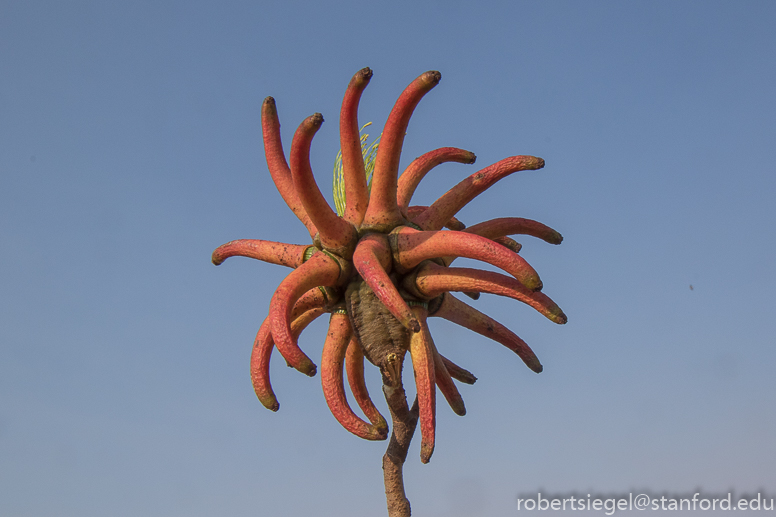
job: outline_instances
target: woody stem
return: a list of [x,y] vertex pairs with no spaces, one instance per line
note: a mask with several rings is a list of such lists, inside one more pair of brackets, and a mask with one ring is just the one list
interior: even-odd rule
[[388,512],[389,517],[410,517],[411,513],[410,504],[405,494],[403,479],[403,467],[418,420],[418,406],[417,399],[410,410],[408,406],[403,387],[400,382],[398,387],[384,385],[383,389],[392,419],[392,433],[388,447],[383,459],[384,480]]

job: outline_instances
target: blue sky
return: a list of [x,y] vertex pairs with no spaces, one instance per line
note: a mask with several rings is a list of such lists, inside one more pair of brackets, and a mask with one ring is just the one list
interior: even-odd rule
[[[522,254],[540,272],[546,289],[570,317],[568,325],[558,327],[516,301],[484,295],[476,306],[512,328],[534,348],[546,370],[536,376],[509,351],[462,328],[434,320],[432,330],[439,349],[480,377],[475,385],[460,388],[469,413],[461,419],[439,403],[436,451],[429,465],[419,463],[417,439],[405,467],[407,491],[416,516],[514,516],[516,495],[532,491],[621,493],[641,489],[656,492],[776,492],[776,357],[773,319],[776,107],[776,5],[768,2],[487,2],[476,8],[469,2],[170,2],[126,2],[1,2],[0,13],[0,514],[10,516],[383,515],[381,458],[386,444],[361,441],[340,427],[326,407],[319,383],[274,361],[271,375],[282,409],[274,415],[257,402],[248,377],[249,350],[273,291],[289,270],[238,257],[214,268],[209,255],[216,246],[238,237],[308,243],[306,232],[278,195],[265,168],[259,121],[260,102],[269,94],[276,98],[286,150],[297,124],[316,111],[327,119],[313,142],[311,160],[321,190],[331,199],[331,172],[338,145],[337,119],[344,89],[353,73],[368,65],[375,74],[361,101],[360,118],[377,134],[401,90],[424,70],[441,70],[443,80],[419,105],[407,131],[402,164],[431,149],[454,145],[477,153],[477,166],[442,165],[424,180],[414,200],[429,203],[467,175],[508,155],[529,154],[545,158],[545,170],[512,175],[476,199],[459,214],[469,224],[500,216],[535,218],[558,229],[566,239],[557,247],[526,237]],[[304,333],[299,343],[313,357],[320,354],[326,324],[320,320]],[[372,368],[369,387],[379,396],[379,374]]]

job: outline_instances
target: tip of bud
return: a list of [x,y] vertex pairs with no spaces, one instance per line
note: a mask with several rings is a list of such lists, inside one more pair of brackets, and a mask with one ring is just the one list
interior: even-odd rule
[[324,121],[324,119],[321,113],[314,113],[310,118],[310,122],[315,126],[320,126]]
[[435,85],[439,83],[441,79],[441,73],[438,71],[428,71],[421,76],[424,81],[432,85]]
[[306,375],[310,377],[314,377],[317,373],[317,367],[314,363],[310,363],[302,366],[299,370]]
[[421,329],[419,322],[415,319],[411,319],[408,324],[408,328],[411,332],[415,333],[419,333]]
[[537,276],[527,279],[525,285],[534,292],[538,292],[542,290],[543,286],[541,279]]
[[434,450],[434,444],[422,443],[421,448],[420,456],[421,462],[425,464],[429,463],[429,462]]
[[262,107],[262,113],[265,115],[277,115],[277,111],[275,99],[269,96],[264,99]]
[[370,439],[377,441],[385,440],[388,436],[388,432],[387,427],[380,428],[372,426],[370,430]]
[[279,409],[279,403],[273,394],[257,392],[257,396],[262,405],[266,408],[276,413]]

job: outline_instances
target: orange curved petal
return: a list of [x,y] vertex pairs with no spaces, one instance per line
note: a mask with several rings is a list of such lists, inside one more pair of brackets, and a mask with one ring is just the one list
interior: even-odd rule
[[412,359],[417,395],[421,433],[421,450],[420,454],[422,463],[428,463],[434,450],[435,442],[436,409],[435,364],[433,354],[433,346],[426,322],[427,309],[415,305],[412,309],[415,315],[421,323],[421,331],[411,335],[410,342],[410,354]]
[[512,252],[517,253],[522,249],[522,245],[518,242],[511,238],[506,236],[498,237],[491,240],[511,250]]
[[256,239],[242,239],[231,241],[216,248],[212,255],[212,262],[218,266],[231,256],[242,256],[280,265],[296,268],[304,261],[304,254],[310,245],[296,245]]
[[326,309],[327,306],[338,301],[330,299],[321,287],[314,287],[305,292],[295,303],[290,315],[290,319],[292,322],[292,329],[294,320],[304,313],[310,310],[319,308]]
[[441,78],[441,73],[434,71],[429,71],[416,78],[402,93],[393,108],[385,125],[376,156],[369,204],[362,227],[382,231],[387,231],[400,224],[405,221],[397,205],[397,184],[400,155],[405,135],[412,113],[423,96],[435,86]]
[[317,112],[303,121],[298,128],[293,138],[290,159],[293,182],[298,196],[303,206],[318,230],[321,242],[324,247],[348,258],[345,250],[352,247],[357,237],[355,229],[351,223],[341,218],[331,208],[321,193],[314,179],[309,160],[311,142],[313,137],[323,122],[323,117]]
[[451,374],[448,370],[442,357],[438,352],[432,338],[430,342],[433,355],[435,375],[435,383],[447,401],[454,413],[460,416],[465,416],[466,410],[463,399],[453,381]]
[[514,156],[502,160],[473,174],[455,186],[431,205],[425,212],[414,219],[415,224],[426,230],[440,230],[448,220],[475,197],[501,179],[517,171],[541,169],[544,165],[544,159],[530,156]]
[[471,164],[476,161],[476,155],[472,152],[457,148],[451,147],[445,147],[428,152],[415,159],[403,172],[398,179],[397,201],[401,212],[406,215],[409,203],[419,183],[431,169],[442,163],[453,162]]
[[362,438],[369,440],[383,440],[387,438],[387,426],[379,428],[364,421],[353,412],[348,403],[344,389],[343,370],[343,364],[352,333],[347,314],[334,313],[331,317],[327,338],[324,345],[321,363],[321,377],[323,390],[326,401],[332,413],[341,425],[350,432]]
[[494,219],[474,225],[463,230],[465,233],[471,233],[492,239],[510,235],[529,235],[543,240],[551,244],[560,244],[563,239],[561,234],[548,226],[534,220],[514,217],[508,217]]
[[[254,390],[261,403],[268,409],[276,412],[279,408],[279,404],[270,383],[269,365],[274,344],[270,328],[269,318],[265,318],[257,334],[251,354],[251,377]],[[325,312],[322,303],[317,306],[304,296],[295,306],[291,328],[292,334],[296,339],[310,323]]]
[[270,303],[270,310],[269,315],[271,326],[272,335],[277,347],[290,366],[309,376],[314,376],[316,372],[316,366],[301,350],[291,332],[290,323],[291,313],[294,305],[303,293],[317,286],[334,286],[339,279],[341,271],[339,264],[325,253],[317,252],[299,267],[291,272],[281,283],[275,292]]
[[299,200],[294,187],[290,169],[286,161],[283,150],[280,133],[280,127],[275,100],[271,97],[267,97],[263,103],[261,116],[262,132],[268,169],[279,192],[288,206],[306,227],[311,237],[314,237],[317,232],[316,228]]
[[364,68],[354,75],[347,88],[340,113],[340,137],[344,185],[345,185],[346,201],[344,216],[346,220],[357,226],[361,224],[368,205],[369,195],[362,151],[358,120],[358,106],[362,93],[372,77],[372,69]]
[[270,329],[269,318],[265,319],[260,327],[254,342],[251,355],[250,368],[252,383],[256,394],[261,403],[268,409],[276,412],[279,408],[279,404],[270,383],[269,367],[271,355],[274,345]]
[[400,227],[391,234],[391,246],[394,252],[394,264],[400,272],[406,272],[424,260],[440,257],[464,257],[484,261],[502,269],[512,275],[530,290],[541,290],[542,284],[537,273],[521,256],[487,238],[472,234],[454,231],[418,231],[408,227]]
[[448,372],[450,373],[451,377],[461,382],[472,385],[477,381],[477,377],[467,370],[459,366],[440,354],[440,356]]
[[443,318],[491,339],[505,346],[517,354],[531,370],[537,373],[541,372],[543,368],[536,355],[526,343],[502,324],[449,294],[445,295],[443,303],[433,316]]
[[[407,208],[407,214],[409,219],[414,223],[415,218],[416,218],[427,210],[429,206],[415,205]],[[457,231],[460,231],[466,228],[466,225],[459,220],[453,216],[444,226],[449,229]]]
[[354,335],[351,339],[348,345],[345,363],[348,381],[352,393],[362,411],[376,429],[388,429],[387,422],[377,409],[370,397],[367,388],[364,375],[364,355],[360,345]]
[[418,291],[428,298],[432,298],[448,291],[473,292],[484,292],[512,298],[527,304],[555,323],[562,324],[567,323],[567,317],[556,303],[543,293],[528,290],[518,281],[510,277],[496,272],[467,268],[445,267],[429,262],[419,268],[414,283]]
[[394,315],[404,327],[414,332],[419,332],[419,325],[410,308],[393,284],[386,270],[391,265],[391,255],[386,236],[374,233],[363,237],[357,246],[353,256],[353,264],[363,279],[389,311]]

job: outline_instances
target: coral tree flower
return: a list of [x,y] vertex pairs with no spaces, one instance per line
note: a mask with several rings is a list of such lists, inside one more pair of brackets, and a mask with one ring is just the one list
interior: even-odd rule
[[[517,354],[533,372],[542,372],[542,366],[530,347],[509,329],[451,294],[458,291],[476,299],[479,293],[491,293],[524,302],[555,323],[564,324],[567,317],[551,299],[541,292],[542,283],[536,271],[519,255],[520,245],[508,236],[524,234],[558,245],[563,239],[558,232],[536,221],[514,217],[495,219],[467,227],[455,218],[460,209],[488,188],[513,172],[542,169],[545,160],[531,156],[512,156],[479,170],[453,187],[430,206],[411,206],[411,198],[419,182],[436,166],[446,162],[475,163],[474,153],[456,148],[439,148],[418,157],[399,175],[400,152],[411,115],[422,97],[439,83],[441,75],[434,70],[420,75],[400,95],[388,118],[378,145],[367,147],[359,129],[357,113],[360,98],[373,73],[367,67],[357,72],[348,85],[340,114],[341,153],[336,160],[342,174],[335,176],[336,212],[326,202],[313,177],[309,157],[311,142],[324,120],[318,113],[302,121],[293,137],[288,163],[283,150],[275,99],[267,97],[262,106],[262,130],[268,169],[283,199],[309,232],[313,245],[289,244],[250,239],[233,241],[216,248],[211,259],[217,266],[231,256],[243,256],[293,268],[272,296],[269,313],[259,329],[251,357],[251,377],[256,394],[263,405],[274,412],[280,408],[270,383],[269,364],[275,347],[289,365],[310,377],[317,373],[316,364],[298,347],[298,335],[316,318],[329,313],[330,321],[321,359],[321,377],[325,398],[334,417],[350,432],[367,440],[382,440],[388,437],[388,424],[371,399],[365,384],[364,358],[379,368],[387,398],[398,389],[403,393],[401,371],[408,352],[411,360],[417,393],[416,407],[421,433],[421,461],[428,462],[434,450],[436,399],[437,388],[457,415],[467,412],[454,380],[472,385],[477,378],[442,355],[426,326],[428,317],[441,317],[494,340]],[[457,256],[488,262],[504,273],[451,266]],[[345,390],[345,374],[351,392],[364,418],[351,408]]]

